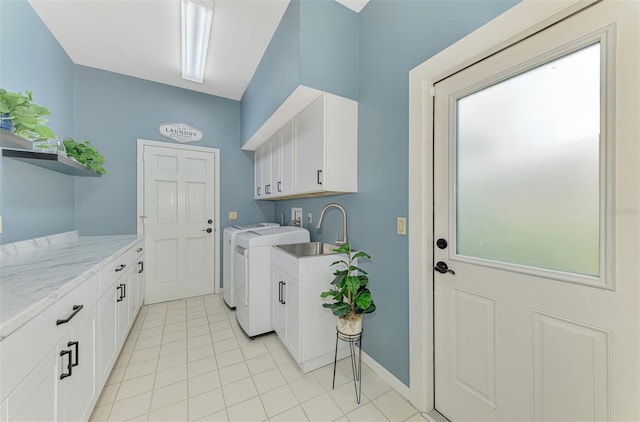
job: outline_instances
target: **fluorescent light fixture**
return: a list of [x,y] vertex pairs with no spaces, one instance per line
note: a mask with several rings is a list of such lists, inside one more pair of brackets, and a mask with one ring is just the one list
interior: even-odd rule
[[206,60],[212,24],[213,8],[213,0],[181,0],[182,47],[182,78],[194,82],[203,83]]

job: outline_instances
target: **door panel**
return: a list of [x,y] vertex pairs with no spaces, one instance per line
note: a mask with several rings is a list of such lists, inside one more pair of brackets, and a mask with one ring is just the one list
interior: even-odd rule
[[640,70],[637,46],[639,2],[604,2],[597,4],[438,83],[434,103],[434,239],[444,238],[450,243],[446,249],[434,249],[434,259],[447,264],[451,272],[435,272],[434,302],[435,408],[450,420],[640,420],[640,369],[639,324],[640,272],[639,176],[638,77]]
[[144,171],[145,235],[147,246],[147,265],[148,273],[145,300],[150,303],[200,295],[214,293],[214,229],[212,222],[214,218],[214,176],[215,157],[213,153],[145,145],[144,150]]

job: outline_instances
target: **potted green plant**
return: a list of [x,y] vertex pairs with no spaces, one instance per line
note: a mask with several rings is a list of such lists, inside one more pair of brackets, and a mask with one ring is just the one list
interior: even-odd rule
[[4,89],[0,89],[0,119],[2,120],[0,128],[14,132],[17,135],[33,141],[37,141],[55,138],[55,133],[44,124],[49,120],[42,117],[51,114],[46,107],[38,105],[32,102],[32,93],[28,90],[24,96],[22,93],[9,92]]
[[89,141],[83,140],[77,142],[71,138],[67,138],[63,141],[66,151],[67,157],[75,159],[78,162],[97,173],[102,175],[107,173],[103,166],[105,159]]
[[321,298],[332,298],[332,303],[323,303],[322,306],[331,310],[338,319],[338,331],[347,335],[359,335],[362,330],[362,320],[363,314],[375,312],[376,307],[372,299],[370,291],[367,286],[368,282],[367,272],[353,264],[359,258],[371,259],[370,255],[362,251],[351,251],[348,242],[333,251],[346,255],[346,259],[340,260],[332,263],[331,267],[335,269],[332,289],[321,293]]

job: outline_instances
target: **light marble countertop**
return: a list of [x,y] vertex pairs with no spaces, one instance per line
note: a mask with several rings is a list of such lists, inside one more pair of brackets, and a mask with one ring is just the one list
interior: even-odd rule
[[0,341],[41,312],[53,303],[103,268],[107,259],[121,255],[139,238],[135,235],[95,236],[78,236],[77,231],[0,246]]

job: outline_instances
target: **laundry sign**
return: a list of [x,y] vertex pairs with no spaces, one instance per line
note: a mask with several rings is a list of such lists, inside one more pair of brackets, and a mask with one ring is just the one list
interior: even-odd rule
[[191,143],[201,141],[203,138],[203,132],[185,123],[166,123],[158,125],[158,130],[161,135],[180,143]]

